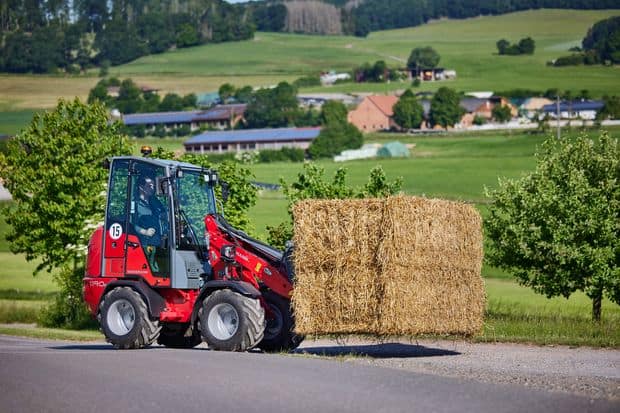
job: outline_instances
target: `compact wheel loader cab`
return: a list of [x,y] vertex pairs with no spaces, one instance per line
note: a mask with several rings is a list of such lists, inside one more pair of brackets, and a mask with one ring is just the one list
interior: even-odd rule
[[290,304],[293,277],[290,256],[261,242],[234,228],[218,213],[214,189],[219,182],[216,171],[181,162],[137,157],[114,157],[108,163],[109,175],[105,224],[96,230],[89,241],[86,271],[84,279],[84,297],[92,314],[98,319],[106,340],[119,349],[137,349],[156,343],[173,348],[193,348],[204,340],[211,349],[227,351],[244,351],[257,347],[267,351],[289,350],[297,347],[303,338],[294,333],[294,319]]

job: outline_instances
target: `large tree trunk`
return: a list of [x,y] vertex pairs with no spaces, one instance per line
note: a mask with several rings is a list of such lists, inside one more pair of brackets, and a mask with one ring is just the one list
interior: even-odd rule
[[593,299],[592,297],[592,317],[593,321],[600,322],[601,316],[602,293],[598,293]]

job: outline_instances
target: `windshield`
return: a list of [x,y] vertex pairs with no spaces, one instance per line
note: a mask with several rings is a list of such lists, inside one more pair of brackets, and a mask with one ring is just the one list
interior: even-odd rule
[[204,179],[203,174],[199,171],[183,170],[183,176],[177,179],[177,190],[179,211],[182,219],[188,223],[202,245],[205,241],[205,228],[204,219],[206,215],[216,212],[215,201],[213,189]]

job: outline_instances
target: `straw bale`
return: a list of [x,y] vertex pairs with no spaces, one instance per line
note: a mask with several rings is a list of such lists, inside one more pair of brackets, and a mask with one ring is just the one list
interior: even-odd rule
[[406,335],[427,334],[474,334],[482,328],[485,296],[483,282],[480,275],[482,259],[482,236],[480,216],[474,208],[462,203],[414,197],[399,196],[383,199],[344,200],[308,200],[297,203],[294,208],[296,285],[293,294],[297,331],[304,334],[341,333],[400,334]]
[[355,208],[353,199],[337,202],[325,200],[298,203],[294,208],[295,224],[295,266],[302,270],[302,277],[296,276],[297,304],[295,310],[297,324],[305,325],[312,330],[320,330],[325,333],[333,333],[341,331],[358,331],[378,319],[376,305],[379,284],[374,264],[380,241],[380,232],[375,229],[381,225],[383,206],[382,200],[369,200],[364,204],[364,208]]

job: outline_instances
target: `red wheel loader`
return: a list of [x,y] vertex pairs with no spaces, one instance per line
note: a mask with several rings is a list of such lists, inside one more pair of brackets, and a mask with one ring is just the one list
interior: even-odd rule
[[[183,162],[126,156],[113,158],[105,163],[110,170],[105,221],[93,234],[89,242],[86,271],[83,283],[84,298],[92,314],[97,317],[107,341],[119,349],[133,349],[145,347],[155,342],[170,347],[191,348],[205,341],[212,350],[244,351],[257,347],[265,351],[286,351],[297,347],[303,338],[294,333],[294,319],[290,304],[294,276],[290,248],[282,252],[263,243],[232,227],[219,212],[213,188],[220,183],[216,172]],[[143,153],[147,155],[151,152],[146,148]]]

